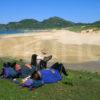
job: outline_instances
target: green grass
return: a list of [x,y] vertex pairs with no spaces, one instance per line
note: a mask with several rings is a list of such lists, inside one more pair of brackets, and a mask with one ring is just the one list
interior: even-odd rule
[[87,72],[77,71],[68,70],[69,76],[67,77],[63,77],[63,80],[60,82],[53,84],[51,84],[45,85],[32,91],[31,91],[26,88],[22,89],[17,85],[13,83],[8,80],[1,79],[0,82],[0,100],[99,100],[100,96],[100,75],[97,73],[91,73]]

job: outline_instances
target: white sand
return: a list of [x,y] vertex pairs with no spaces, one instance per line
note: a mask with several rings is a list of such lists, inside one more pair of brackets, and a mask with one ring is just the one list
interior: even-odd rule
[[[82,48],[83,44],[88,45],[96,45],[100,46],[100,32],[96,33],[77,33],[66,30],[51,30],[53,31],[38,32],[34,33],[36,32],[30,33],[20,34],[2,35],[0,37],[0,56],[7,56],[23,58],[23,57],[28,59],[34,53],[38,53],[42,50],[44,49],[50,53],[53,54],[55,59],[59,59],[61,61],[69,61],[73,62],[74,61],[85,61],[96,60],[96,56],[95,55],[99,55],[100,53],[93,55],[95,54],[92,54],[92,50],[94,47],[92,47],[92,49],[90,47],[85,47],[85,51],[83,46]],[[100,50],[97,47],[98,51]],[[80,46],[77,46],[78,45]]]
[[86,34],[72,32],[67,30],[59,30],[57,31],[53,30],[49,32],[43,32],[33,33],[35,32],[31,33],[17,34],[6,35],[8,36],[4,35],[6,36],[1,36],[2,39],[7,38],[11,38],[9,39],[16,37],[32,37],[42,40],[55,40],[64,44],[75,44],[79,45],[84,44],[96,45],[100,45],[100,32],[96,33],[98,34],[92,33],[84,33]]

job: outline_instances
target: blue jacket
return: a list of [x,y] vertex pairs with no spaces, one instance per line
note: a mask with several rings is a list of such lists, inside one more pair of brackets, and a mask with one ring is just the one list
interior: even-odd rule
[[9,67],[4,67],[4,72],[5,76],[11,78],[16,76],[17,74],[17,73],[13,68]]
[[56,70],[49,68],[51,69],[44,69],[39,71],[39,72],[41,75],[41,80],[37,80],[29,79],[23,84],[22,83],[23,88],[25,86],[29,87],[30,91],[32,88],[36,88],[43,85],[44,84],[55,83],[61,80],[62,80],[62,78],[58,70]]
[[39,72],[41,75],[41,80],[45,83],[43,84],[51,83],[55,83],[63,79],[62,78],[62,77],[58,70],[56,70],[51,68],[49,69],[40,70]]

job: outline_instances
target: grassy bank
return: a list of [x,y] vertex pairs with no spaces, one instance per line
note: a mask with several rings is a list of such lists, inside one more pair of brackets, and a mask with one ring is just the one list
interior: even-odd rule
[[[100,96],[100,75],[99,75],[96,73],[92,73],[76,71],[68,70],[69,76],[67,77],[63,77],[63,80],[60,82],[55,84],[51,84],[45,85],[39,88],[32,91],[30,91],[26,88],[22,89],[20,87],[13,83],[8,80],[0,79],[0,100],[48,100],[46,99],[51,100],[99,100]],[[1,67],[1,66],[3,62],[3,60],[1,61],[0,59],[0,69]]]
[[84,30],[95,29],[96,31],[100,31],[100,26],[88,25],[77,25],[75,26],[69,27],[68,30],[75,32],[80,32]]

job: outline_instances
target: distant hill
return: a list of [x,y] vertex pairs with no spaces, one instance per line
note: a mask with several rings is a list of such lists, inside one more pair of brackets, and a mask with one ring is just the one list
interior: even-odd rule
[[34,19],[25,19],[18,22],[10,22],[7,24],[0,24],[0,30],[16,30],[27,29],[25,30],[29,29],[33,29],[31,30],[36,29],[34,30],[41,29],[54,29],[57,28],[55,29],[67,28],[72,29],[72,30],[76,28],[76,30],[79,29],[77,30],[81,30],[89,28],[94,28],[95,27],[99,29],[100,27],[100,21],[97,21],[93,23],[76,23],[69,21],[66,20],[59,17],[51,17],[51,18],[43,20],[44,21],[38,21]]
[[41,22],[41,24],[42,24],[44,28],[64,28],[69,27],[74,25],[74,23],[70,21],[67,21],[61,18],[57,17],[54,17],[47,19]]
[[42,29],[57,28],[65,28],[71,26],[75,25],[74,24],[73,22],[67,21],[61,18],[57,17],[54,17],[44,20],[41,22],[34,19],[25,19],[18,22],[11,22],[7,24],[0,24],[0,30],[9,30],[24,29]]
[[22,29],[30,29],[37,28],[39,24],[40,23],[36,20],[32,19],[26,19],[22,20],[18,22],[11,22],[5,25],[5,29],[8,30]]

